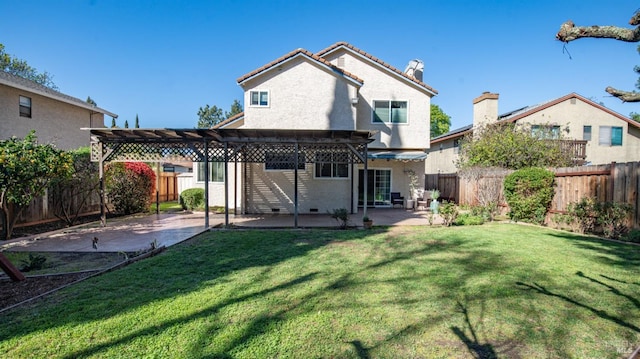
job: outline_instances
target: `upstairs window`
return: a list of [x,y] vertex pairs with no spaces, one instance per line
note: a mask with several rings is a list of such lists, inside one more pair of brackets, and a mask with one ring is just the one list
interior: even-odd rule
[[592,137],[592,128],[590,125],[588,125],[583,126],[583,140],[588,141],[590,141]]
[[381,101],[373,100],[373,123],[381,123],[404,124],[408,123],[408,105],[407,101]]
[[32,117],[31,104],[31,98],[22,96],[19,96],[19,112],[21,117],[26,117],[30,118]]
[[460,139],[454,139],[453,144],[454,153],[457,154],[459,153],[460,147]]
[[315,174],[316,178],[349,178],[349,167],[347,163],[342,163],[336,162],[338,158],[339,154],[327,153],[316,153]]
[[531,125],[531,132],[532,136],[541,139],[556,139],[560,138],[560,126],[554,125]]
[[[224,182],[224,162],[209,162],[210,171],[209,174],[209,182]],[[197,182],[205,182],[205,163],[203,162],[198,163],[198,167]]]
[[250,91],[250,106],[257,107],[268,107],[269,105],[269,92],[267,91]]
[[599,131],[599,145],[604,146],[622,146],[622,137],[623,133],[622,131],[622,127],[608,126],[600,126]]

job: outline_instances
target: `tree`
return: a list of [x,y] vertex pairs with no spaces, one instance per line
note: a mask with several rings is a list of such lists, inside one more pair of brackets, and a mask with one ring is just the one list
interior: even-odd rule
[[135,128],[140,128],[139,123],[139,121],[138,114],[136,114],[135,124]]
[[562,167],[572,165],[572,154],[570,150],[562,146],[562,134],[550,133],[540,133],[535,135],[525,126],[521,126],[510,123],[505,124],[493,124],[474,129],[474,132],[464,137],[460,143],[459,158],[456,164],[459,168],[463,169],[475,166],[486,167],[496,167],[508,169],[519,169],[529,167]]
[[94,106],[97,106],[97,103],[89,96],[88,95],[86,102]]
[[633,120],[637,122],[640,122],[640,114],[635,112],[631,112],[629,115],[629,117]]
[[437,105],[431,103],[430,128],[430,137],[433,138],[449,132],[451,124],[450,116],[443,112],[441,108]]
[[127,129],[129,128],[128,121],[129,120],[125,120],[124,124],[124,128]]
[[227,119],[243,111],[242,105],[240,104],[239,100],[235,99],[231,106],[231,108],[229,112],[225,112],[225,116]]
[[[577,26],[570,20],[562,24],[556,36],[557,39],[566,43],[582,38],[606,38],[629,42],[640,42],[640,14],[639,8],[630,19],[629,24],[636,27],[632,29],[613,26]],[[633,91],[628,91],[620,90],[609,86],[604,90],[608,93],[624,102],[640,102],[640,93]],[[636,66],[633,70],[640,75],[640,67]],[[640,90],[640,79],[636,84],[636,88]],[[640,51],[640,46],[637,50]]]
[[211,107],[207,104],[204,108],[200,107],[198,111],[199,120],[196,128],[211,128],[225,119],[223,116],[223,110],[214,105]]
[[34,131],[31,131],[24,139],[12,138],[0,141],[0,192],[0,218],[3,230],[3,238],[10,239],[17,218],[24,209],[34,198],[42,195],[53,180],[70,176],[73,170],[73,161],[70,154],[60,150],[49,144],[38,144]]
[[53,80],[53,76],[47,72],[39,73],[36,69],[32,67],[24,60],[12,56],[6,53],[4,45],[0,43],[0,70],[4,71],[17,76],[30,80],[39,84],[50,88],[54,90],[58,89]]
[[115,118],[112,118],[111,128],[117,128],[116,122]]

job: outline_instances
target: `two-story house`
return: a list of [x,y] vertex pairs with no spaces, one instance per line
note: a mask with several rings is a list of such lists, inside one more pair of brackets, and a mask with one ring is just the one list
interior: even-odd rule
[[75,149],[90,145],[90,135],[80,128],[98,128],[105,127],[104,122],[105,114],[117,119],[115,114],[74,97],[62,93],[15,75],[0,70],[0,140],[13,137],[25,137],[31,130],[35,130],[39,143],[54,143],[58,148],[66,150]]
[[640,124],[593,101],[574,93],[540,104],[528,106],[498,115],[498,94],[486,92],[473,100],[473,124],[452,131],[432,139],[426,163],[426,174],[458,172],[455,163],[457,159],[460,142],[464,136],[480,126],[497,122],[509,122],[529,128],[533,134],[543,130],[548,133],[561,132],[564,139],[572,141],[576,156],[587,164],[604,164],[614,162],[630,162],[640,160]]
[[[245,111],[217,125],[220,129],[353,130],[374,132],[374,137],[368,148],[367,206],[391,207],[391,192],[400,192],[405,198],[409,198],[409,173],[424,174],[424,161],[429,144],[430,100],[437,92],[422,81],[419,68],[411,68],[403,72],[379,59],[347,43],[340,42],[316,53],[297,49],[237,79],[244,92]],[[364,166],[342,163],[330,153],[316,153],[316,159],[299,159],[298,170],[300,213],[325,213],[336,208],[346,208],[353,212],[364,205]],[[273,153],[266,156],[264,163],[229,164],[228,186],[237,194],[237,202],[229,205],[245,213],[293,213],[292,187],[294,180],[293,154]],[[224,162],[213,162],[210,169],[209,205],[224,205]],[[204,170],[202,164],[195,164],[192,180],[183,178],[181,188],[204,186]]]

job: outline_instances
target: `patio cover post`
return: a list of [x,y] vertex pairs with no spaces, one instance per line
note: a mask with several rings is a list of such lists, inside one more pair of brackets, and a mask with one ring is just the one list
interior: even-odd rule
[[295,148],[294,171],[294,228],[298,228],[298,173],[299,157],[298,159],[299,153],[299,145],[297,141],[295,143]]
[[205,228],[209,228],[209,156],[208,145],[208,141],[205,137],[204,142],[204,180],[205,184],[204,188],[205,214]]
[[228,181],[228,143],[224,141],[224,189],[225,211],[225,227],[229,227],[229,204]]
[[106,204],[105,191],[104,168],[103,145],[101,141],[98,143],[99,157],[99,186],[100,206],[100,210],[101,226],[106,228]]
[[368,145],[366,145],[364,149],[364,159],[363,190],[363,217],[367,216],[367,211],[368,195],[367,197],[368,189]]

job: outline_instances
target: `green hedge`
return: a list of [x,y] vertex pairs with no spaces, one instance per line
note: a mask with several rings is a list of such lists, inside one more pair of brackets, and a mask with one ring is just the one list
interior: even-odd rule
[[204,205],[204,188],[191,188],[185,190],[181,192],[180,197],[180,204],[184,210],[192,210],[196,208],[203,207]]
[[544,223],[544,219],[553,199],[554,193],[554,173],[543,168],[533,167],[518,170],[507,176],[504,182],[504,190],[505,198],[510,207],[509,217],[513,220],[518,221],[522,221],[540,224]]

